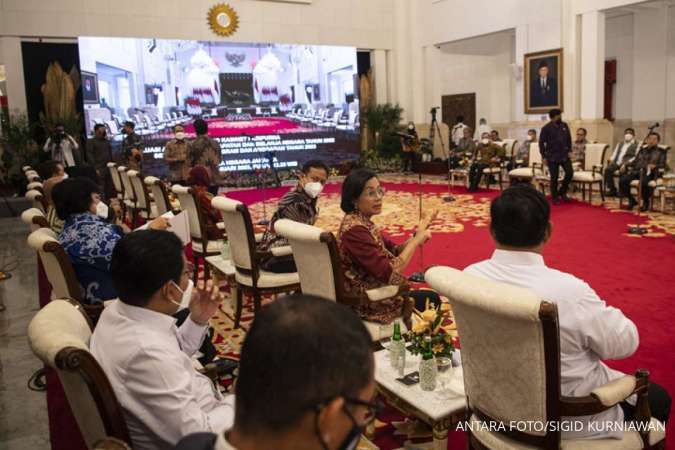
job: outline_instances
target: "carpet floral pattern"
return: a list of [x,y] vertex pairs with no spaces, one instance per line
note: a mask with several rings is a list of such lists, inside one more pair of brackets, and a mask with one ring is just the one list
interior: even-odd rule
[[[618,208],[618,200],[609,197],[603,205],[599,197],[594,196],[592,206],[577,201],[552,207],[553,235],[543,255],[550,266],[573,274],[587,281],[608,304],[621,309],[640,329],[640,346],[636,354],[624,360],[607,362],[612,367],[629,374],[641,366],[651,371],[650,379],[675,393],[675,372],[672,365],[672,350],[675,346],[675,339],[669,331],[674,317],[663,306],[674,302],[675,279],[665,276],[664,268],[672,266],[675,253],[675,216],[654,211],[638,215]],[[438,219],[432,224],[433,239],[424,248],[424,260],[418,251],[405,274],[433,264],[443,264],[461,269],[472,263],[489,257],[494,247],[486,229],[489,223],[489,203],[500,191],[494,190],[470,194],[461,186],[451,188],[456,201],[446,203],[442,200],[447,194],[447,181],[442,177],[424,177],[420,188],[416,176],[386,175],[379,178],[387,190],[382,214],[375,218],[376,223],[395,241],[402,242],[413,231],[419,215],[418,192],[422,191],[423,210],[439,209]],[[376,434],[371,444],[364,441],[364,448],[378,448],[384,450],[431,448],[429,430],[418,426],[392,408],[387,408],[376,423]],[[238,357],[241,344],[253,318],[252,301],[245,298],[241,329],[233,330],[233,310],[228,288],[224,287],[227,299],[212,323],[216,329],[215,344],[221,354]],[[248,204],[254,222],[272,215],[277,201],[290,187],[270,189],[264,194],[258,190],[232,191],[225,194]],[[336,233],[343,214],[339,207],[341,179],[327,183],[318,205],[320,210],[317,226]],[[449,449],[465,448],[465,435],[456,431],[449,434]],[[639,223],[650,231],[637,239],[627,233],[628,225]],[[580,193],[573,193],[573,197],[581,201]],[[669,433],[675,432],[669,422]]]

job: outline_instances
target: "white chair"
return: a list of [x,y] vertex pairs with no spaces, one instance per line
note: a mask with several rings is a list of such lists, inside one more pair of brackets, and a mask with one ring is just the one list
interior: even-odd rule
[[22,221],[30,226],[31,231],[35,231],[41,228],[49,228],[49,224],[45,215],[40,209],[36,208],[30,208],[22,211],[21,217]]
[[[344,289],[344,276],[340,265],[339,256],[336,240],[333,234],[317,227],[292,221],[287,219],[282,219],[275,222],[274,228],[276,233],[287,239],[292,249],[292,253],[297,267],[303,294],[314,295],[351,306],[380,301],[403,295],[408,288],[393,285],[387,286],[366,291],[364,297],[358,297],[348,296]],[[365,321],[365,325],[374,341],[389,337],[393,334],[393,323],[388,325]]]
[[118,168],[117,164],[113,162],[108,162],[107,167],[112,179],[113,185],[115,191],[116,197],[121,203],[123,203],[124,197],[124,189]]
[[261,252],[256,250],[256,240],[250,215],[247,207],[243,203],[221,196],[212,199],[212,206],[221,212],[230,245],[231,260],[235,267],[235,278],[237,285],[235,319],[235,328],[239,327],[241,317],[243,294],[252,295],[254,300],[254,309],[256,313],[261,309],[261,295],[295,291],[300,290],[300,282],[298,273],[283,273],[279,274],[262,270],[260,264],[262,258],[272,256],[281,256],[291,254],[290,247],[282,247],[269,252]]
[[[425,279],[431,287],[449,299],[454,314],[461,343],[463,377],[471,426],[468,430],[469,449],[533,450],[538,449],[633,449],[650,448],[664,439],[666,433],[657,429],[657,420],[643,415],[641,411],[649,411],[647,392],[648,386],[648,371],[639,369],[635,376],[627,375],[597,388],[585,397],[566,397],[561,395],[560,343],[557,308],[555,304],[543,301],[529,290],[473,276],[448,267],[437,266],[426,271]],[[624,430],[623,439],[564,440],[560,428],[546,427],[542,430],[536,427],[524,431],[510,429],[509,423],[560,423],[561,417],[582,416],[599,413],[612,407],[634,394],[638,396],[638,420],[655,426],[656,431],[641,434]],[[497,426],[491,428],[489,424],[505,423],[504,432]]]
[[[127,173],[134,192],[134,197],[136,200],[136,207],[137,215],[147,221],[158,217],[158,211],[154,202],[152,202],[138,171],[132,170],[128,170]],[[134,227],[136,225],[134,221]]]
[[172,186],[172,191],[178,198],[182,210],[187,212],[191,236],[192,240],[191,245],[193,256],[193,263],[194,267],[193,278],[193,282],[197,284],[199,259],[203,260],[204,270],[204,279],[207,280],[210,275],[210,269],[205,260],[206,257],[216,255],[220,253],[222,248],[222,242],[208,239],[205,222],[203,218],[194,193],[191,188],[176,184]]
[[586,186],[588,186],[588,204],[592,203],[593,189],[593,185],[597,184],[603,203],[604,199],[603,179],[605,155],[610,145],[599,143],[587,144],[585,149],[584,170],[575,171],[573,175],[572,182],[582,185],[582,200],[585,200],[586,192]]
[[137,200],[136,200],[132,184],[128,175],[128,171],[127,167],[123,166],[118,166],[117,169],[123,188],[123,201],[124,209],[130,212],[131,218],[132,223],[135,223],[136,216]]
[[513,184],[515,180],[520,181],[532,182],[537,177],[543,175],[542,159],[538,143],[532,143],[529,147],[528,167],[522,167],[511,170],[508,174],[510,184]]
[[44,267],[47,278],[52,288],[52,298],[71,298],[81,303],[83,299],[82,289],[78,281],[72,264],[68,256],[56,237],[56,235],[50,228],[39,228],[28,236],[28,245],[38,253]]
[[42,181],[42,180],[38,173],[34,170],[29,170],[25,172],[25,175],[29,183],[34,182],[38,182]]
[[42,183],[38,181],[34,181],[27,184],[27,191],[34,190],[41,191],[39,192],[44,192],[43,183]]
[[37,190],[28,190],[25,195],[32,203],[32,207],[37,209],[46,214],[48,206],[42,192]]
[[149,176],[144,179],[145,185],[149,187],[153,197],[157,215],[160,216],[168,212],[173,210],[164,184],[158,177]]
[[30,165],[26,165],[22,167],[22,170],[24,173],[30,170],[32,170],[32,167]]
[[51,368],[57,373],[69,404],[88,449],[94,449],[98,443],[109,436],[130,444],[130,438],[121,407],[106,375],[88,348],[92,332],[92,324],[80,304],[68,299],[56,299],[44,306],[33,318],[28,327],[28,338],[32,351],[43,363]]

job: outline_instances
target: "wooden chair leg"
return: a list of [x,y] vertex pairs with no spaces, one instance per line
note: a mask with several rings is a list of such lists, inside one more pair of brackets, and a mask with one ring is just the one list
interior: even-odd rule
[[500,191],[503,191],[503,179],[502,174],[503,173],[499,172],[498,177],[499,187]]
[[260,292],[256,289],[253,294],[254,300],[254,310],[256,314],[260,311],[261,307],[261,297]]
[[196,285],[198,281],[198,254],[193,250],[193,284]]
[[593,189],[593,185],[591,182],[588,187],[588,203],[591,204],[592,204]]
[[237,285],[235,300],[236,298],[235,315],[234,328],[236,329],[240,327],[240,323],[241,319],[243,305],[243,289]]
[[600,194],[602,202],[603,204],[605,201],[605,195],[603,183],[601,181],[600,186]]
[[202,258],[204,269],[204,282],[208,281],[210,278],[210,269],[209,265],[206,261],[206,254],[204,254],[203,256],[202,254]]

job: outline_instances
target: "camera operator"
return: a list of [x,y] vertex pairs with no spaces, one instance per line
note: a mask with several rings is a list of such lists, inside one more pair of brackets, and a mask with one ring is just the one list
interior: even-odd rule
[[80,162],[78,151],[79,147],[74,138],[66,133],[64,125],[61,123],[57,123],[54,127],[53,133],[47,140],[43,148],[44,153],[50,153],[51,157],[50,159],[62,163],[64,167],[72,167],[78,165]]

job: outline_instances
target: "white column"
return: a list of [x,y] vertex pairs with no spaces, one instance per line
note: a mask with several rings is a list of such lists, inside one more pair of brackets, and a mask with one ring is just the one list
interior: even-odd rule
[[371,53],[371,65],[375,86],[375,99],[376,103],[385,103],[389,101],[388,94],[388,75],[387,56],[385,50],[373,50]]
[[[441,106],[441,98],[442,96],[440,84],[441,72],[440,62],[442,58],[442,53],[440,49],[433,45],[429,45],[424,48],[424,75],[425,79],[424,102],[422,106],[422,122],[428,121],[430,108],[436,106]],[[441,121],[440,112],[437,120]]]
[[581,78],[580,119],[601,119],[603,115],[605,43],[605,16],[603,12],[597,11],[592,11],[582,14],[582,33],[583,45],[581,49]]
[[394,64],[390,69],[396,71],[395,79],[396,83],[395,87],[396,91],[395,100],[404,110],[402,117],[404,121],[413,120],[413,112],[411,74],[411,47],[410,16],[411,6],[409,0],[394,0],[394,31],[395,29],[394,50],[392,53]]
[[514,79],[513,87],[514,95],[512,98],[512,121],[522,121],[526,120],[526,116],[524,112],[524,81],[525,77],[524,70],[524,54],[528,52],[528,25],[518,25],[515,29],[515,47],[514,64],[522,70],[520,73],[520,79]]
[[667,65],[667,44],[666,39],[668,35],[667,22],[668,17],[664,8],[641,11],[634,14],[633,47],[634,62],[633,91],[633,121],[646,121],[661,120],[665,118],[666,102],[666,93],[673,91],[668,89],[666,69]]
[[5,67],[6,77],[6,93],[8,100],[8,104],[10,111],[17,110],[22,112],[26,112],[27,108],[21,47],[21,40],[17,37],[0,37],[0,44],[2,47],[2,54],[3,58],[2,63]]
[[579,92],[580,88],[580,32],[580,16],[575,15],[572,2],[564,0],[561,4],[561,38],[563,50],[563,73],[564,81],[563,100],[564,112],[567,119],[580,118]]

